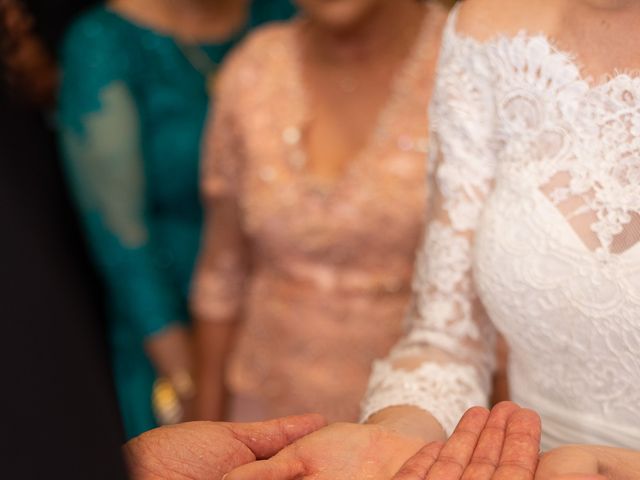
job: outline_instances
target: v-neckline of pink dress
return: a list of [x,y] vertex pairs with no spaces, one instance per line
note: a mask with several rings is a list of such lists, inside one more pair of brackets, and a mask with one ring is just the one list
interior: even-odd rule
[[388,97],[378,112],[364,143],[338,176],[330,182],[318,177],[305,168],[307,155],[304,143],[304,131],[311,118],[311,110],[309,98],[305,91],[298,38],[302,20],[298,20],[294,28],[289,30],[286,39],[292,45],[288,50],[291,54],[289,59],[291,63],[286,90],[290,93],[288,101],[294,105],[289,125],[284,130],[282,135],[287,158],[283,159],[287,169],[296,179],[303,191],[324,198],[335,196],[349,185],[354,178],[360,178],[359,172],[368,167],[367,159],[376,155],[372,154],[380,144],[388,139],[388,125],[397,115],[396,111],[402,106],[408,92],[412,91],[411,82],[416,76],[420,76],[420,69],[424,68],[429,51],[429,13],[427,9],[422,20],[419,32],[409,53],[393,76]]

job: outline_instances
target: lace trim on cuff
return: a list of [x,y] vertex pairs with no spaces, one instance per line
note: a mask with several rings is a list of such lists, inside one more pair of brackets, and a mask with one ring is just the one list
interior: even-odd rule
[[362,403],[361,420],[365,420],[378,411],[393,406],[408,405],[420,408],[432,414],[440,423],[448,435],[452,433],[464,412],[474,406],[488,406],[488,393],[481,386],[476,369],[469,365],[453,364],[425,363],[415,370],[396,369],[389,362],[379,361],[374,363],[367,396]]

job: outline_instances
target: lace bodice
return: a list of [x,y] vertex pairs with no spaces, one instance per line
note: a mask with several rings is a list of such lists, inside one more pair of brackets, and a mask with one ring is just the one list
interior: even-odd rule
[[455,10],[446,29],[430,116],[433,159],[436,163],[434,211],[417,264],[412,314],[408,317],[408,332],[389,357],[375,366],[363,412],[364,417],[389,405],[413,404],[432,412],[449,432],[466,407],[487,402],[495,328],[505,335],[511,351],[509,371],[513,399],[539,411],[543,418],[545,447],[578,442],[640,447],[640,191],[640,79],[622,73],[598,85],[583,77],[573,56],[560,50],[544,35],[501,36],[482,43],[455,32]]

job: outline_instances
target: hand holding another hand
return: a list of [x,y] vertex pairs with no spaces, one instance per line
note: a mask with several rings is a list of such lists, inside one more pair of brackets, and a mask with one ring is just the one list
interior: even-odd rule
[[593,446],[564,446],[538,457],[541,425],[536,413],[505,401],[491,411],[481,408],[472,408],[464,415],[452,436],[445,442],[431,442],[426,445],[420,438],[401,434],[386,425],[335,424],[325,428],[326,422],[319,415],[306,415],[253,424],[195,422],[152,430],[129,442],[124,448],[133,480],[221,480],[226,473],[225,480],[330,480],[593,480],[628,480],[640,478],[640,452]]
[[378,480],[407,480],[534,480],[540,444],[541,427],[538,415],[511,403],[501,403],[490,412],[482,408],[473,408],[466,413],[454,433],[446,443],[438,442],[426,444],[418,438],[402,435],[389,428],[378,425],[335,424],[314,433],[285,449],[270,460],[249,464],[239,468],[227,476],[225,480],[296,480],[300,479],[327,480],[357,479]]
[[260,459],[268,458],[294,441],[323,427],[326,423],[320,415],[305,415],[258,423],[246,424],[195,422],[159,428],[148,432],[128,442],[123,448],[132,480],[221,480],[224,474],[241,465]]

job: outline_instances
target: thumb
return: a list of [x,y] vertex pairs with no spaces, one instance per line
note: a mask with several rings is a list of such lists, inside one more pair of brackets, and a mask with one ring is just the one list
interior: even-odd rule
[[265,459],[271,457],[290,444],[303,437],[327,425],[326,419],[318,414],[305,414],[307,415],[294,416],[263,422],[242,424],[238,423],[224,425],[231,431],[235,438],[244,444],[253,452],[257,459]]

